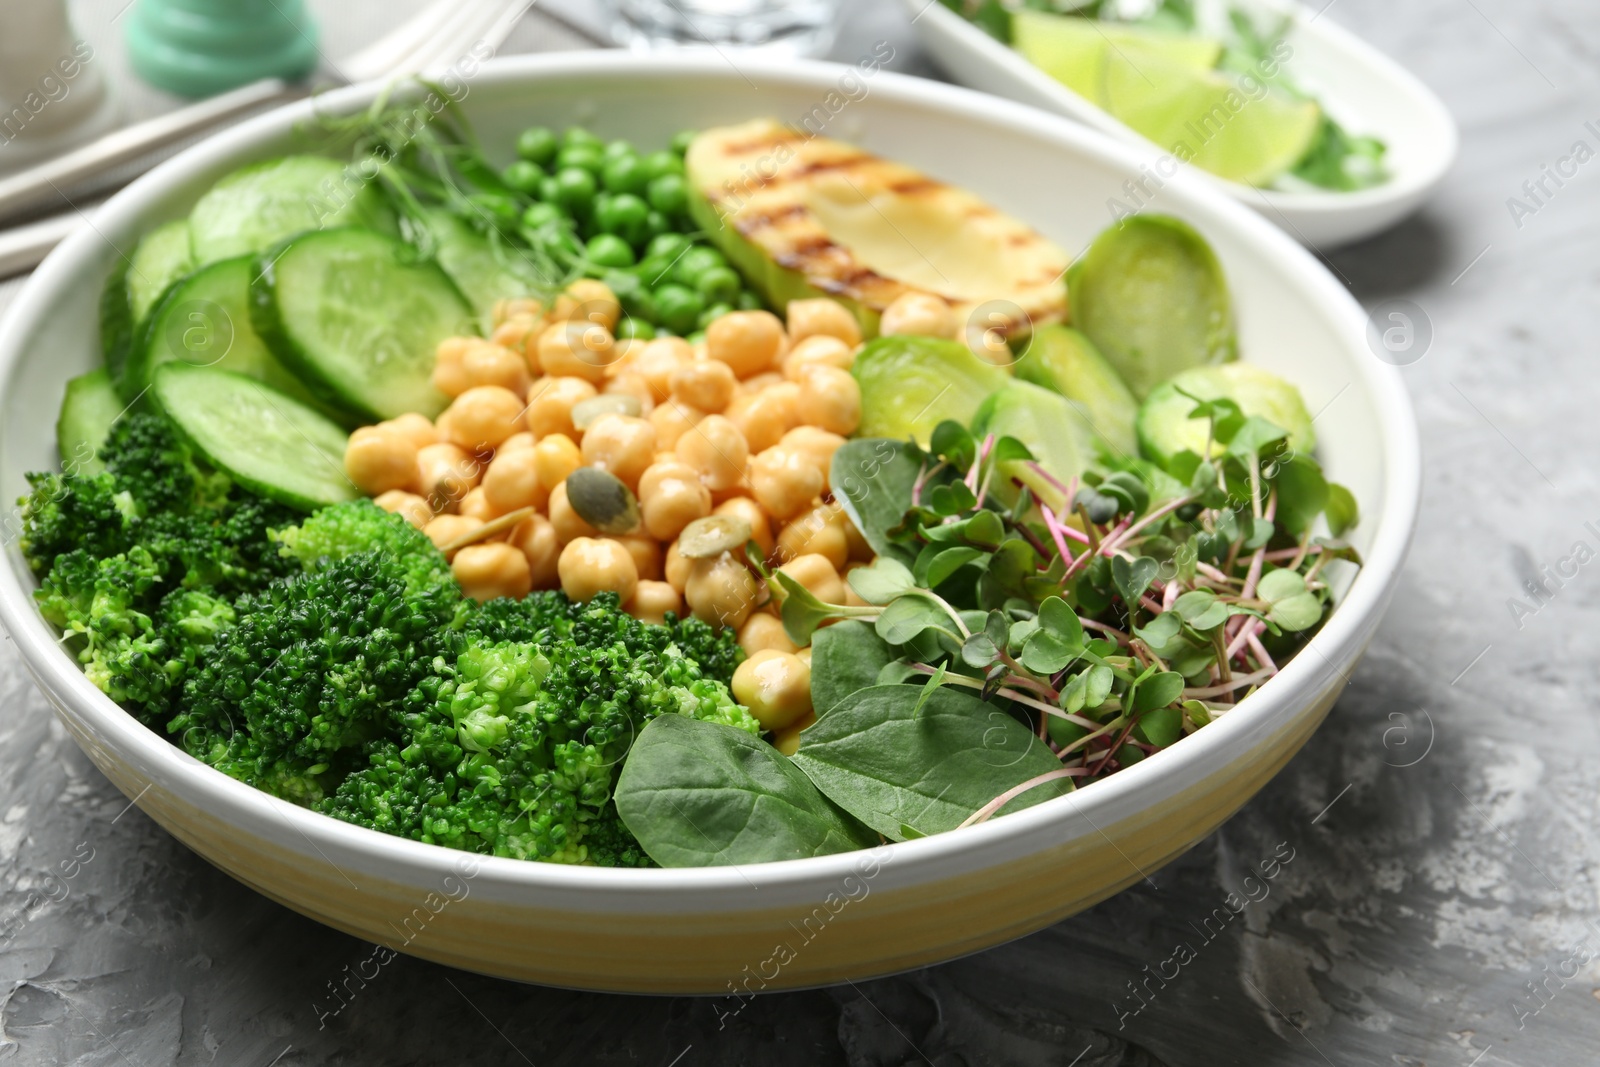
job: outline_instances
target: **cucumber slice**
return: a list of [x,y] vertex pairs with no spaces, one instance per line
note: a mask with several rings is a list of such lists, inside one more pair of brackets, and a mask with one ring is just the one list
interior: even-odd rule
[[133,341],[134,325],[128,299],[127,277],[128,273],[128,260],[125,256],[105,281],[99,304],[100,337],[103,361],[112,381],[120,379]]
[[104,469],[99,453],[113,424],[126,408],[105,367],[68,381],[56,427],[57,443],[63,469],[71,473],[92,474]]
[[157,402],[198,452],[244,487],[270,499],[307,511],[356,498],[360,494],[344,472],[343,457],[348,435],[320,412],[250,377],[220,369],[173,361],[156,368],[151,391]]
[[[1084,457],[1092,454],[1095,434],[1083,412],[1074,402],[1051,390],[1025,381],[1013,381],[985,398],[973,417],[972,432],[979,440],[988,434],[1013,437],[1029,448],[1040,467],[1059,481],[1066,484],[1084,470]],[[1065,505],[1061,492],[1021,461],[1002,462],[1000,474],[991,484],[993,493],[1008,506],[1016,499],[1017,489],[1010,479],[1014,478],[1031,487],[1035,495],[1059,510]]]
[[1068,283],[1073,321],[1115,368],[1137,398],[1143,399],[1160,382],[1193,367],[1218,364],[1236,359],[1236,342],[1230,298],[1222,269],[1208,243],[1189,225],[1169,216],[1138,214],[1104,230],[1069,272]]
[[373,182],[364,180],[352,166],[322,157],[297,154],[249,166],[223,177],[195,205],[188,221],[193,262],[203,264],[240,255],[264,252],[295,234],[326,227],[358,225],[395,233],[395,217]]
[[190,272],[195,261],[191,260],[189,230],[187,220],[177,220],[160,226],[143,237],[131,256],[127,271],[127,298],[132,322],[135,327],[145,319],[169,286]]
[[257,379],[308,404],[314,399],[297,378],[282,365],[254,330],[251,319],[251,283],[261,267],[255,256],[242,256],[208,265],[172,285],[139,330],[122,379],[123,395],[131,401],[150,386],[157,366],[175,360],[199,366],[217,366]]
[[395,239],[369,230],[346,228],[310,233],[293,240],[273,258],[252,286],[254,326],[272,350],[325,403],[373,422],[416,411],[433,418],[448,401],[431,383],[436,347],[443,338],[473,332],[471,310],[444,272],[433,262],[415,262],[410,247]]
[[1019,379],[1054,390],[1078,404],[1097,435],[1117,452],[1127,456],[1136,455],[1137,445],[1134,427],[1138,404],[1126,384],[1084,334],[1069,327],[1053,325],[1037,328],[1018,357],[1013,370]]
[[[1246,416],[1259,416],[1289,433],[1289,446],[1298,453],[1308,454],[1315,448],[1316,440],[1311,416],[1296,386],[1256,365],[1235,363],[1222,366],[1191,369],[1154,388],[1140,409],[1136,425],[1140,448],[1145,457],[1164,467],[1177,452],[1188,450],[1198,454],[1205,448],[1209,420],[1188,417],[1197,402],[1179,391],[1205,401],[1225,397],[1234,400]],[[1213,454],[1222,451],[1214,442]]]
[[424,219],[436,245],[434,258],[470,303],[478,319],[480,330],[486,335],[491,332],[494,305],[500,300],[528,296],[538,290],[553,288],[554,280],[542,280],[531,262],[516,258],[517,253],[507,250],[503,256],[497,256],[490,240],[449,212],[438,210],[426,212]]

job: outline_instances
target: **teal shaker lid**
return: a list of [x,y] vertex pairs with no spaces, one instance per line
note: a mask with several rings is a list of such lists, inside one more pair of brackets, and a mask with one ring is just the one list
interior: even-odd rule
[[318,61],[317,32],[301,0],[139,0],[127,20],[126,39],[134,69],[147,83],[190,98],[210,95],[271,76],[294,81],[309,76]]

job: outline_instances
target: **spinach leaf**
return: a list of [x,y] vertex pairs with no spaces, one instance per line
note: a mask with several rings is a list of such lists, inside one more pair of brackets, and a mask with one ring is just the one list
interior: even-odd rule
[[[915,834],[932,834],[952,829],[1005,790],[1060,766],[1059,760],[1028,729],[999,708],[946,686],[880,685],[853,692],[805,731],[794,761],[830,800],[888,838],[902,841]],[[1071,787],[1058,780],[1048,782],[1011,800],[1000,813],[1013,812],[1067,792]]]
[[615,799],[619,815],[649,856],[664,867],[695,867],[767,862],[850,851],[876,844],[875,837],[829,803],[805,775],[772,746],[740,729],[669,713],[652,720],[636,739],[617,783]]
[[812,639],[811,688],[813,707],[820,716],[856,690],[876,685],[880,673],[896,658],[890,648],[875,632],[871,624],[848,619],[816,631]]
[[838,501],[878,556],[888,556],[910,567],[915,561],[915,549],[888,539],[888,531],[901,524],[911,506],[912,489],[927,457],[912,443],[879,438],[863,438],[848,441],[835,451],[830,465],[830,484]]

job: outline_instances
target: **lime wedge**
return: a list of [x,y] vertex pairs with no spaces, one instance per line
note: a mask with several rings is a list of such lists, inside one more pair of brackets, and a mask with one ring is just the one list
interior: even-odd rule
[[1107,23],[1081,17],[1065,16],[1023,8],[1013,12],[1013,46],[1030,62],[1089,101],[1104,107],[1102,96],[1108,58],[1115,59],[1133,50],[1193,72],[1209,71],[1216,65],[1222,50],[1221,42],[1201,37],[1174,34],[1136,26]]
[[1296,164],[1311,147],[1320,130],[1321,112],[1316,102],[1296,99],[1258,83],[1251,94],[1232,76],[1214,71],[1198,71],[1136,46],[1109,53],[1105,61],[1102,106],[1116,118],[1177,157],[1225,179],[1251,185],[1266,185]]

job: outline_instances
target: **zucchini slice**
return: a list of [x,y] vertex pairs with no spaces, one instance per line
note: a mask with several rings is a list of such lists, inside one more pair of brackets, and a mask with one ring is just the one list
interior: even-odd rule
[[[1311,416],[1296,386],[1256,365],[1235,363],[1217,367],[1198,368],[1182,373],[1155,388],[1141,406],[1136,424],[1141,453],[1164,467],[1175,454],[1186,449],[1200,455],[1206,445],[1209,420],[1188,417],[1197,400],[1232,399],[1246,416],[1259,416],[1289,433],[1289,445],[1297,452],[1310,454],[1316,443]],[[1213,442],[1214,454],[1222,449]]]
[[71,473],[92,474],[105,469],[99,453],[114,423],[127,408],[104,367],[72,379],[67,384],[56,427],[57,443],[63,469]]

